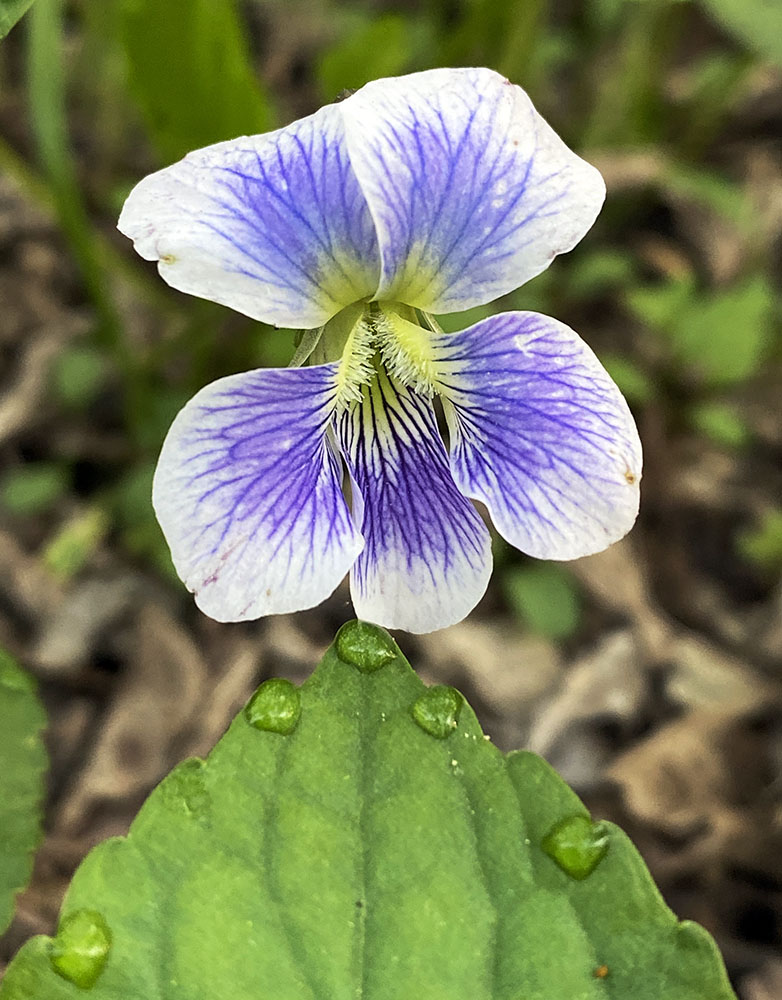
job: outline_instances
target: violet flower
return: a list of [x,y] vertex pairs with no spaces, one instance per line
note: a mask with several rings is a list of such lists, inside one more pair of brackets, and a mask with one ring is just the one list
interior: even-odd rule
[[[483,501],[499,534],[522,552],[544,559],[571,559],[601,550],[630,530],[638,509],[641,449],[633,419],[623,398],[588,346],[567,325],[532,312],[505,312],[452,334],[443,333],[429,315],[470,309],[502,296],[545,269],[555,255],[570,250],[590,228],[605,198],[601,174],[570,151],[536,112],[524,91],[488,69],[439,69],[370,83],[350,97],[273,133],[227,141],[195,152],[138,183],[126,203],[118,226],[172,287],[219,302],[266,323],[307,331],[292,367],[235,374],[204,387],[179,413],[165,441],[155,476],[153,502],[178,571],[205,613],[224,622],[313,607],[327,597],[349,571],[356,615],[388,627],[426,633],[467,616],[486,590],[491,568],[490,534],[470,500]],[[437,427],[436,399],[448,423],[448,451]],[[350,478],[350,505],[343,492],[344,467]]]

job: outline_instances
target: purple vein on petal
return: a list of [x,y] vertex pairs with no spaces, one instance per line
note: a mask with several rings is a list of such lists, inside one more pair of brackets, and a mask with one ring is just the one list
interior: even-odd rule
[[327,439],[335,407],[336,364],[299,369],[265,369],[221,379],[202,390],[178,415],[165,442],[155,477],[153,500],[178,572],[193,591],[202,609],[218,620],[238,620],[314,606],[331,593],[351,566],[364,542],[353,524],[341,488],[342,468]]
[[385,625],[420,632],[431,631],[463,618],[481,597],[488,582],[491,564],[489,534],[474,508],[455,488],[430,401],[408,390],[381,371],[372,385],[364,389],[362,401],[341,415],[338,426],[339,437],[363,517],[361,527],[366,544],[351,573],[351,590],[357,615]]

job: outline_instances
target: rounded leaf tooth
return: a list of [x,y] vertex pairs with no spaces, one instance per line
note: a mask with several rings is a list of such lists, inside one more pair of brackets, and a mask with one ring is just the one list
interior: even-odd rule
[[637,517],[642,457],[637,428],[624,398],[588,346],[568,326],[543,315],[527,312],[510,312],[490,318],[456,334],[435,336],[435,354],[451,437],[451,466],[457,486],[465,495],[484,501],[501,536],[523,552],[544,559],[571,559],[600,551],[627,533]]
[[175,567],[205,613],[220,621],[236,621],[312,607],[328,597],[346,574],[364,543],[353,525],[341,488],[341,466],[326,441],[334,406],[336,364],[299,369],[263,369],[221,379],[201,390],[177,416],[164,444],[154,479],[153,504],[171,550]]
[[373,294],[377,286],[379,262],[374,226],[348,159],[341,112],[331,104],[312,115],[275,132],[223,142],[188,154],[184,159],[143,179],[130,193],[119,220],[119,230],[132,239],[139,254],[147,260],[158,260],[160,275],[174,288],[229,306],[257,320],[281,326],[308,328],[320,326],[347,304]]
[[364,388],[362,401],[341,415],[338,434],[352,479],[354,516],[367,542],[351,573],[351,592],[357,616],[387,627],[422,633],[445,627],[464,618],[484,595],[491,571],[490,534],[475,509],[458,491],[448,468],[446,451],[438,433],[432,402],[407,389],[381,372],[369,387]]
[[370,83],[342,104],[350,159],[376,224],[382,267],[377,299],[397,300],[431,312],[460,311],[486,303],[514,289],[546,268],[555,255],[571,249],[591,227],[603,202],[606,188],[598,171],[574,154],[542,119],[523,90],[489,69],[438,69]]

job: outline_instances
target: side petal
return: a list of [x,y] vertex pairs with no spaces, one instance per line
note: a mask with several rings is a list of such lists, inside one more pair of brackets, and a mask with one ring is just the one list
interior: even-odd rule
[[448,468],[446,451],[438,433],[432,403],[409,391],[382,372],[363,392],[362,401],[343,413],[338,424],[341,444],[351,473],[354,496],[354,516],[361,519],[361,528],[366,543],[351,572],[351,590],[356,616],[390,627],[419,633],[432,631],[459,621],[469,613],[485,592],[491,571],[490,534],[472,505],[457,491]]
[[492,317],[454,335],[437,335],[433,345],[451,437],[451,466],[457,486],[465,495],[484,501],[501,536],[523,552],[544,559],[570,559],[600,551],[627,533],[638,514],[641,446],[635,424],[625,400],[588,346],[570,328],[548,317],[531,312],[511,312]]
[[344,577],[364,544],[354,526],[341,490],[341,466],[327,444],[327,432],[334,411],[336,364],[300,369],[264,369],[223,378],[202,389],[177,416],[164,443],[154,480],[153,504],[179,574],[204,612],[218,621],[236,621],[312,607],[328,597]]
[[134,241],[136,250],[147,260],[158,260],[160,275],[174,288],[229,306],[257,320],[281,326],[308,328],[320,326],[343,307],[375,292],[380,267],[373,222],[346,153],[342,116],[337,105],[326,106],[313,115],[275,132],[223,142],[188,154],[184,159],[143,179],[129,194],[117,227]]
[[433,313],[459,311],[491,301],[515,288],[546,268],[554,256],[571,249],[591,227],[604,200],[605,186],[598,171],[571,152],[535,110],[524,91],[489,69],[438,69],[370,83],[342,104],[350,159],[375,221],[383,264],[377,299],[398,300]]

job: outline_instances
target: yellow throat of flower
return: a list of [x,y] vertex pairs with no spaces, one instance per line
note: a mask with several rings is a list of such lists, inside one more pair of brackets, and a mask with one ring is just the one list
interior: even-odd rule
[[432,333],[418,324],[416,314],[412,308],[396,303],[354,303],[343,310],[326,325],[311,360],[316,363],[340,361],[337,377],[337,406],[343,409],[361,400],[363,386],[367,385],[375,378],[377,367],[381,366],[395,379],[419,393],[430,397],[436,392],[438,380],[433,350]]

